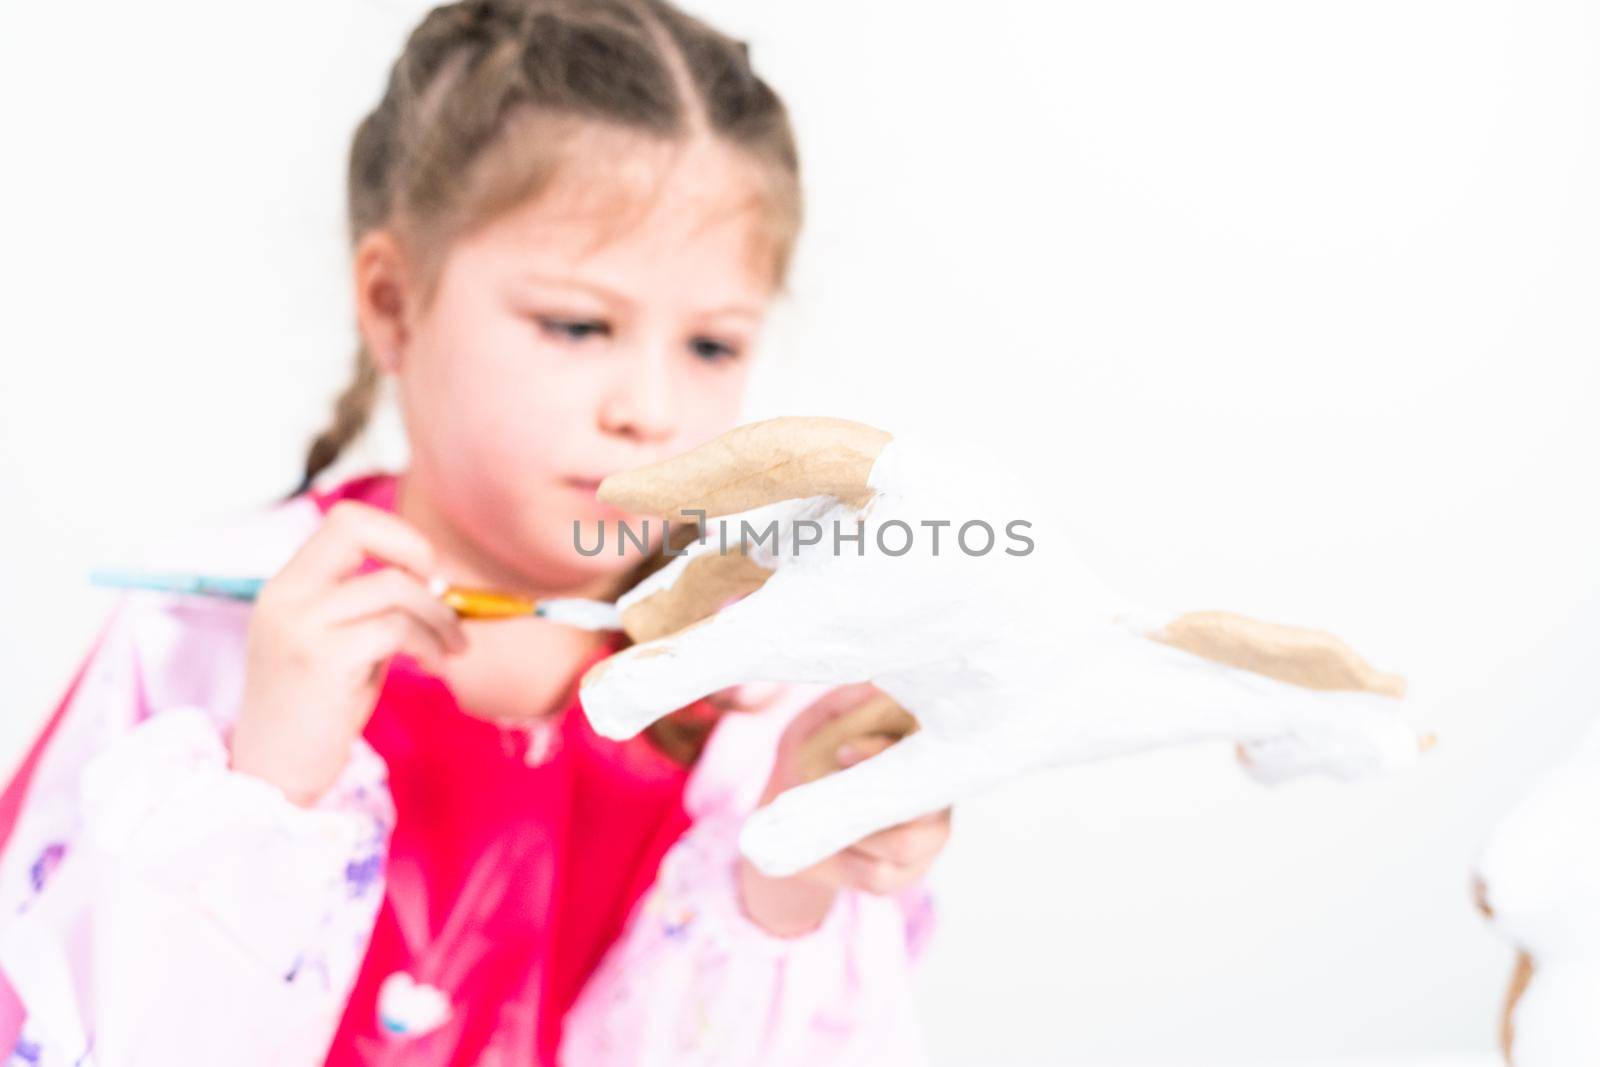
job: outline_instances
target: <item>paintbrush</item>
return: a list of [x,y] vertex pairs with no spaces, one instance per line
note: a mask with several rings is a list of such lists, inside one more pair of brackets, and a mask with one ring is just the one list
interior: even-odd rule
[[[600,631],[623,629],[615,604],[580,598],[533,598],[511,593],[452,585],[436,578],[428,588],[462,619],[491,620],[532,616],[580,629]],[[221,598],[247,602],[255,600],[266,580],[260,578],[100,569],[91,572],[90,583],[99,586]]]

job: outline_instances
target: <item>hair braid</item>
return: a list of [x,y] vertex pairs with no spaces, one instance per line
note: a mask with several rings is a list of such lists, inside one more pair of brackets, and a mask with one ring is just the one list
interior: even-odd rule
[[350,443],[366,428],[376,403],[381,376],[363,346],[359,346],[355,355],[355,367],[352,379],[336,398],[331,424],[314,438],[309,446],[300,483],[285,499],[290,499],[310,490],[319,474],[334,463]]

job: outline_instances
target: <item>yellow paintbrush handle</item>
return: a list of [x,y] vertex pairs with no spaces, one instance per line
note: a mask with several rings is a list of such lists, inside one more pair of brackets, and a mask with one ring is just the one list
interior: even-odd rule
[[512,594],[486,590],[449,586],[440,593],[440,598],[462,618],[477,619],[497,619],[533,615],[538,603],[532,599]]
[[481,620],[507,619],[531,616],[539,617],[558,624],[594,631],[617,631],[623,629],[615,604],[582,598],[548,598],[542,600],[508,592],[455,586],[437,577],[429,585],[430,592],[439,598],[461,618]]

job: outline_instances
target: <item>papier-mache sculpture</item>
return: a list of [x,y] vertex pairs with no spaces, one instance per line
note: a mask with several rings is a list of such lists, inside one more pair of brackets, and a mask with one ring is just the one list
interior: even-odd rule
[[1495,828],[1477,864],[1478,901],[1494,928],[1519,951],[1502,1021],[1502,1045],[1509,1062],[1518,1067],[1553,1067],[1600,1063],[1600,831],[1600,728],[1598,724],[1562,764],[1545,773],[1530,792]]
[[787,791],[749,818],[739,844],[746,857],[770,875],[792,874],[878,830],[927,813],[1034,769],[1201,741],[1233,740],[1249,768],[1269,782],[1317,770],[1352,779],[1412,761],[1423,745],[1399,712],[1404,680],[1375,671],[1332,635],[1216,612],[1182,614],[1145,611],[1104,589],[1064,544],[1033,541],[1025,491],[1008,487],[994,472],[971,469],[971,455],[950,456],[859,423],[827,418],[782,418],[740,427],[682,456],[605,479],[599,497],[625,512],[687,523],[709,518],[702,540],[618,601],[625,627],[638,643],[592,668],[582,682],[582,702],[597,732],[616,739],[632,736],[656,719],[708,693],[744,682],[872,683],[891,700],[860,709],[871,730],[910,735],[868,760]]

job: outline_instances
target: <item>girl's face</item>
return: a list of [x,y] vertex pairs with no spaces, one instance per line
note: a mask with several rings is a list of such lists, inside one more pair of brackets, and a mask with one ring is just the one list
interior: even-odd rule
[[[596,486],[608,474],[662,459],[705,442],[735,424],[772,283],[760,243],[762,217],[754,169],[734,151],[710,143],[662,147],[622,133],[594,133],[585,150],[533,199],[455,241],[445,253],[430,300],[405,299],[391,351],[413,458],[404,483],[405,513],[475,578],[546,590],[594,591],[638,560],[617,556],[616,521],[625,517],[595,500]],[[606,552],[586,558],[574,548],[574,522],[580,524],[583,545],[593,548],[599,520],[606,520]]]

